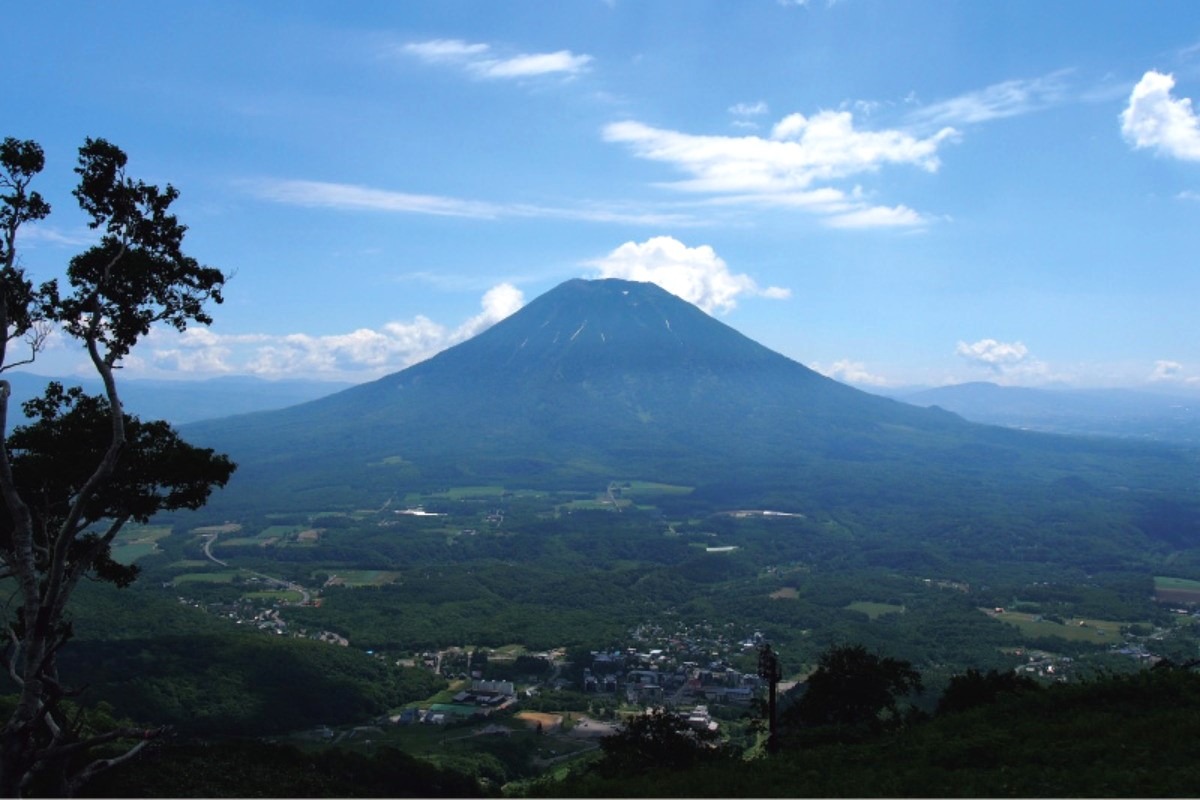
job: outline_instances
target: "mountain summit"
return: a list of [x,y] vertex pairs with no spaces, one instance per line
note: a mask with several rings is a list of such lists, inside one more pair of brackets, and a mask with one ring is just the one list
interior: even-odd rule
[[903,497],[909,487],[974,476],[1012,482],[1022,463],[1059,477],[1073,473],[1077,443],[975,425],[940,409],[923,409],[849,388],[760,345],[654,284],[611,280],[568,280],[480,335],[400,372],[300,406],[188,426],[189,439],[227,451],[240,465],[231,492],[251,491],[257,500],[287,494],[305,505],[373,499],[380,502],[396,492],[438,486],[490,483],[547,488],[603,488],[610,479],[644,479],[695,486],[745,502],[787,496],[791,505],[822,499],[849,502],[858,495]]

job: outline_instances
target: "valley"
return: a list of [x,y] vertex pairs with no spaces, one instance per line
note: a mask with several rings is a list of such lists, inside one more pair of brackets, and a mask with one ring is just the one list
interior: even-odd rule
[[[234,629],[270,640],[301,639],[396,675],[424,673],[428,693],[375,702],[365,716],[307,716],[299,727],[253,725],[247,730],[308,749],[335,746],[368,753],[391,746],[449,768],[476,770],[497,787],[597,756],[594,736],[604,725],[658,704],[714,722],[726,738],[749,750],[762,746],[752,723],[763,683],[756,675],[757,648],[768,640],[781,657],[786,688],[804,679],[825,649],[851,641],[910,661],[921,670],[931,691],[913,701],[931,711],[947,679],[969,668],[1011,670],[1049,684],[1144,668],[1164,658],[1182,662],[1200,655],[1200,631],[1191,605],[1168,593],[1187,590],[1192,569],[1162,576],[1178,555],[1120,551],[1119,539],[1106,545],[1123,568],[1084,573],[1075,553],[999,560],[984,538],[968,543],[980,558],[945,567],[910,529],[870,530],[873,544],[865,553],[860,523],[818,512],[710,507],[693,503],[691,486],[611,479],[592,492],[511,490],[498,486],[460,486],[400,495],[373,508],[296,510],[220,521],[204,511],[125,530],[113,554],[141,568],[141,579],[118,600],[125,613],[144,616],[157,606],[187,609],[172,633],[184,636],[203,617],[205,634]],[[180,677],[144,676],[133,698],[128,683],[95,681],[90,693],[125,713],[154,713],[145,688]],[[512,700],[496,710],[454,700],[482,681],[508,682]],[[121,640],[122,634],[76,610],[79,628],[97,638]]]

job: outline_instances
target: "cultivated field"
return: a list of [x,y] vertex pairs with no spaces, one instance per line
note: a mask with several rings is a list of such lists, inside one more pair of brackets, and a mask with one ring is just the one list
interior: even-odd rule
[[1200,603],[1200,581],[1166,577],[1155,577],[1155,599],[1162,603],[1179,604],[1195,604]]
[[1117,621],[1073,618],[1065,619],[1062,623],[1046,619],[1042,615],[1022,612],[1009,611],[999,612],[993,609],[979,609],[994,618],[1016,627],[1027,637],[1057,637],[1070,641],[1086,642],[1095,644],[1116,643],[1121,641],[1121,627],[1128,624]]

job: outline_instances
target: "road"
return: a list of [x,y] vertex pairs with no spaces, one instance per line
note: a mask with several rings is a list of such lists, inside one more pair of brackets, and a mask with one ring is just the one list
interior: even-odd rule
[[203,552],[208,559],[222,566],[226,567],[230,566],[227,563],[217,558],[212,554],[211,549],[220,534],[217,533],[203,534],[205,541],[203,548]]
[[[311,591],[299,584],[276,578],[257,572],[247,571],[248,573],[265,581],[274,588],[294,591],[302,595],[302,604],[308,604],[311,600]],[[204,554],[210,560],[217,564],[228,568],[230,565],[214,556],[211,549],[218,537],[218,533],[203,534],[205,541],[203,547]]]

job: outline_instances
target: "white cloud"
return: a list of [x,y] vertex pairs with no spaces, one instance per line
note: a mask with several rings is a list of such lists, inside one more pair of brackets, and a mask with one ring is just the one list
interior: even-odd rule
[[508,283],[502,283],[488,290],[482,300],[483,311],[458,328],[452,338],[455,342],[464,341],[478,334],[519,310],[524,304],[524,295],[520,290]]
[[1047,364],[1031,355],[1027,347],[1021,342],[1003,342],[988,338],[970,344],[960,341],[956,348],[956,353],[973,366],[987,369],[990,379],[1002,384],[1021,383],[1025,384],[1067,380],[1069,376],[1052,374]]
[[1200,123],[1188,98],[1175,99],[1170,95],[1175,83],[1173,76],[1153,71],[1147,71],[1131,92],[1128,105],[1120,115],[1122,135],[1136,149],[1152,148],[1160,154],[1183,160],[1200,160]]
[[852,384],[872,386],[885,386],[890,385],[890,381],[883,377],[870,373],[866,368],[864,363],[843,359],[828,366],[813,364],[813,369],[831,378]]
[[1065,71],[1059,71],[1039,78],[1023,80],[1009,80],[917,109],[909,115],[910,121],[924,125],[939,126],[972,124],[1021,115],[1045,109],[1063,102],[1066,94]]
[[1181,376],[1183,369],[1183,365],[1179,362],[1167,360],[1158,360],[1150,377],[1150,381],[1169,381],[1176,380]]
[[817,185],[877,171],[889,165],[910,165],[933,173],[939,168],[938,148],[958,135],[949,127],[923,139],[898,130],[858,131],[850,111],[823,111],[810,117],[792,113],[775,124],[769,139],[758,136],[703,136],[656,128],[633,120],[609,124],[602,130],[605,140],[626,145],[639,158],[666,163],[688,175],[687,179],[666,183],[666,187],[689,193],[704,193],[732,202],[803,208],[816,214],[858,214],[832,223],[845,227],[920,225],[926,221],[920,214],[903,207],[877,209],[837,188]]
[[469,43],[455,39],[447,40],[440,39],[423,42],[409,43],[400,48],[401,52],[414,56],[429,63],[448,63],[462,68],[478,77],[488,79],[514,79],[550,75],[574,76],[584,71],[592,60],[591,56],[564,50],[546,53],[520,54],[504,57],[494,57],[492,46],[482,43]]
[[808,188],[816,180],[826,181],[876,171],[885,164],[910,164],[931,172],[938,169],[937,148],[955,133],[949,128],[923,140],[898,131],[867,132],[855,131],[851,112],[822,112],[810,118],[793,113],[775,125],[770,140],[755,136],[700,136],[654,128],[634,120],[610,124],[604,130],[605,140],[629,145],[637,157],[671,164],[693,178],[669,184],[673,188],[697,192],[782,192]]
[[576,55],[566,50],[551,53],[519,55],[508,59],[482,62],[472,66],[482,75],[489,78],[514,78],[561,73],[572,75],[582,72],[593,57],[586,55]]
[[206,328],[191,328],[181,334],[167,329],[155,329],[147,342],[148,360],[139,363],[131,362],[125,365],[131,372],[209,374],[248,373],[266,377],[302,376],[348,380],[366,380],[405,368],[477,334],[518,310],[525,302],[520,290],[509,284],[500,284],[487,291],[481,300],[482,312],[452,330],[420,314],[407,322],[395,321],[384,324],[380,329],[361,328],[347,333],[319,336],[302,333],[282,335],[251,334],[219,335]]
[[1188,375],[1184,365],[1179,362],[1170,360],[1157,360],[1149,379],[1151,382],[1184,384],[1190,386],[1200,385],[1200,375]]
[[670,236],[658,236],[639,244],[631,241],[620,246],[603,258],[589,263],[599,271],[598,277],[623,279],[653,283],[710,313],[728,311],[735,307],[738,297],[744,295],[782,299],[790,297],[790,290],[779,287],[760,289],[752,278],[744,274],[734,274],[710,246],[688,247]]
[[348,184],[290,179],[242,181],[242,186],[253,195],[272,202],[311,208],[330,208],[351,211],[374,211],[394,213],[409,213],[482,219],[515,218],[547,218],[609,223],[647,225],[695,225],[695,221],[686,215],[599,207],[563,208],[546,207],[527,204],[504,204],[433,195],[415,194]]
[[1006,343],[989,338],[970,344],[960,341],[956,348],[956,354],[971,363],[995,370],[999,370],[1007,366],[1018,364],[1028,358],[1028,348],[1021,342]]
[[457,39],[447,40],[439,39],[416,43],[410,43],[402,47],[404,51],[427,61],[453,61],[481,56],[490,49],[489,45],[481,43],[471,44]]
[[832,227],[843,228],[915,227],[921,224],[925,221],[917,212],[902,205],[892,208],[877,206],[857,210],[833,216],[827,220],[826,224]]

